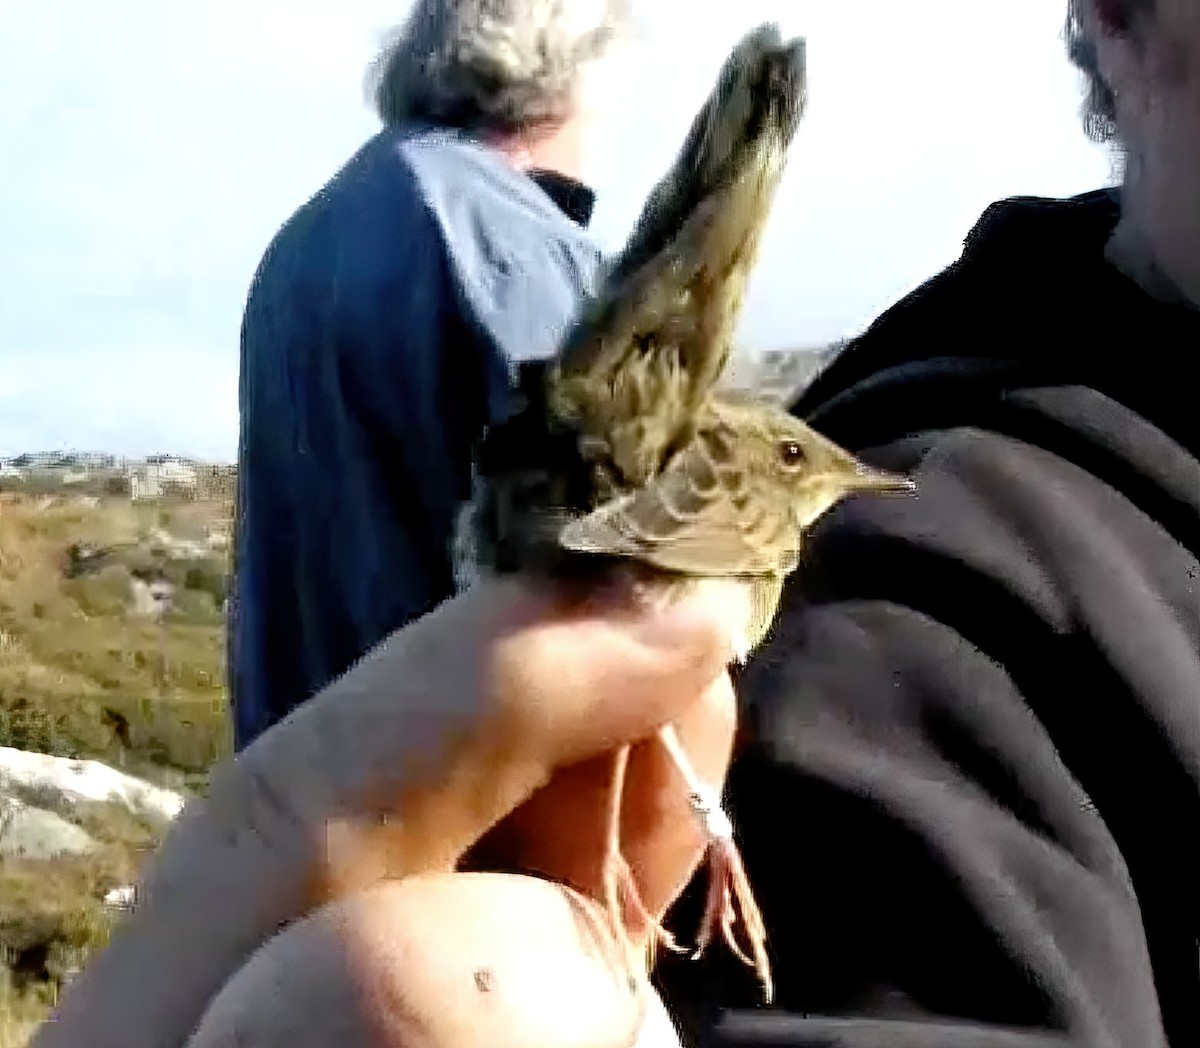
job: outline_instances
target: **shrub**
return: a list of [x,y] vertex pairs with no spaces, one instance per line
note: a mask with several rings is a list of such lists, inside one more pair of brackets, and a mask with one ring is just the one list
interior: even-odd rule
[[184,589],[207,593],[211,596],[215,606],[219,608],[225,600],[227,588],[227,580],[224,570],[211,565],[195,565],[187,569],[184,581]]

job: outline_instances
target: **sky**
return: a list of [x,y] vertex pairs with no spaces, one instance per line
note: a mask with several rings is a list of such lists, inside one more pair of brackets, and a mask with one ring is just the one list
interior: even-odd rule
[[[387,32],[407,11],[403,0],[210,0],[202,5],[160,0],[0,0],[0,428],[0,455],[64,447],[135,455],[163,450],[223,461],[236,457],[238,330],[249,280],[273,232],[379,127],[363,96],[363,74]],[[1062,0],[1009,0],[1004,5],[953,0],[713,0],[642,0],[643,35],[595,143],[598,205],[592,229],[606,248],[618,249],[654,180],[667,168],[730,45],[749,27],[766,18],[808,38],[809,100],[748,296],[738,344],[755,348],[814,346],[848,335],[959,253],[963,237],[990,201],[1015,194],[1068,195],[1111,181],[1112,158],[1084,137],[1077,118],[1082,85],[1062,53]]]

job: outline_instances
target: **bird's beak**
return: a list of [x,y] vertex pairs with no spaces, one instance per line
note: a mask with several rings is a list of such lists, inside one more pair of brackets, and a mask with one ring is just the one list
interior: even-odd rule
[[859,462],[852,473],[844,479],[848,491],[879,491],[910,492],[916,489],[915,483],[907,477],[900,474],[879,470]]

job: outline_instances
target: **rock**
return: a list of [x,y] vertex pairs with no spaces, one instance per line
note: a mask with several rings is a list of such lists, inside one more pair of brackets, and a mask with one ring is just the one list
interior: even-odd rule
[[88,854],[98,847],[97,843],[87,832],[53,812],[29,805],[15,799],[0,796],[0,858],[52,859],[60,857]]
[[76,760],[0,746],[0,797],[8,790],[47,797],[47,806],[72,800],[107,801],[123,804],[134,815],[152,824],[162,825],[174,819],[186,803],[183,794],[162,788],[93,760]]
[[[163,831],[185,805],[185,795],[152,784],[93,760],[76,760],[0,746],[0,859],[20,857],[35,860],[87,855],[101,844],[83,829],[64,818],[80,810],[79,805],[106,803],[121,805],[142,822]],[[102,900],[107,908],[129,912],[136,903],[136,886],[126,885],[109,890]]]
[[164,579],[155,579],[151,581],[133,575],[130,579],[130,603],[129,610],[132,615],[150,618],[161,618],[173,607],[175,588],[174,584]]

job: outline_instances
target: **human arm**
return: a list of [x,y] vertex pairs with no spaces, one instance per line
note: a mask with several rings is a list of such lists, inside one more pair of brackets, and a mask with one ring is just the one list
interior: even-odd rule
[[[482,584],[397,633],[342,678],[214,772],[208,799],[190,804],[154,861],[132,916],[118,929],[111,946],[85,968],[34,1045],[154,1048],[182,1043],[222,985],[275,933],[329,900],[367,889],[384,877],[450,870],[467,847],[548,781],[555,770],[651,733],[661,724],[682,716],[719,681],[728,653],[717,610],[700,598],[662,613],[628,607],[611,595],[586,602],[552,597],[513,581]],[[690,838],[666,871],[655,895],[663,906],[699,855],[699,841]],[[718,745],[707,772],[718,779],[725,762]]]

